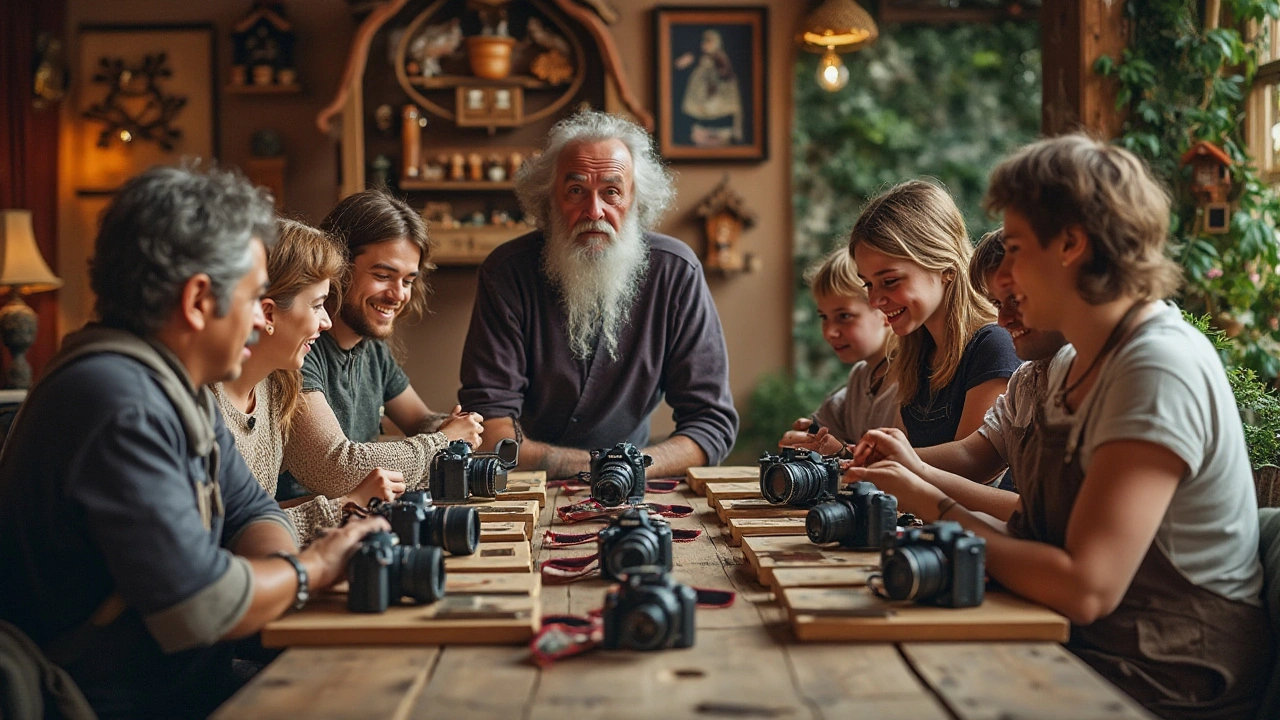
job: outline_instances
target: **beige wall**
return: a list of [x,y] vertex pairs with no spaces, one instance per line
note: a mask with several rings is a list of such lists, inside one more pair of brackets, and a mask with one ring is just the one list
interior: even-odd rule
[[[791,70],[796,52],[792,38],[806,4],[797,0],[769,1],[768,96],[769,161],[758,163],[676,163],[679,202],[659,229],[686,241],[700,253],[705,242],[692,211],[726,173],[760,220],[743,238],[743,250],[759,257],[760,271],[728,277],[710,275],[709,282],[724,325],[730,354],[732,389],[741,407],[762,375],[786,367],[789,361],[791,236],[790,179]],[[331,206],[337,191],[336,144],[313,128],[316,111],[328,102],[338,82],[354,25],[342,0],[295,0],[286,6],[299,34],[299,75],[307,90],[300,96],[219,96],[220,137],[223,162],[235,164],[248,158],[248,138],[255,129],[272,126],[284,135],[289,161],[286,194],[288,206],[313,223]],[[433,276],[432,314],[420,324],[401,332],[410,356],[405,366],[416,388],[432,408],[452,406],[458,385],[458,365],[475,291],[474,269],[448,268]],[[230,54],[229,27],[251,6],[247,0],[209,0],[199,3],[175,3],[168,0],[68,0],[68,37],[74,59],[74,29],[79,23],[139,23],[214,22],[218,27],[219,77],[226,81]],[[83,269],[92,235],[92,219],[102,204],[101,199],[77,199],[74,193],[76,159],[64,139],[60,272],[69,285],[62,295],[62,332],[87,320],[91,304]],[[649,108],[653,105],[652,8],[658,5],[742,5],[741,0],[681,2],[674,0],[613,1],[622,18],[612,29],[634,88]],[[71,111],[74,100],[64,108],[66,135],[80,131]],[[660,411],[654,421],[655,432],[670,431],[669,412]]]

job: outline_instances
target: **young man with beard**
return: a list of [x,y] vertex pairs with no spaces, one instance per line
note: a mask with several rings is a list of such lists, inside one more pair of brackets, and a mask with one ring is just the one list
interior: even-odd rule
[[867,431],[854,450],[855,462],[866,465],[884,459],[895,460],[955,498],[962,498],[966,507],[977,509],[1001,520],[1007,520],[1018,506],[1018,494],[983,484],[1007,467],[1011,468],[1015,486],[1017,481],[1017,469],[1029,458],[1044,450],[1034,431],[1035,410],[1048,395],[1048,369],[1050,361],[1067,342],[1060,332],[1027,328],[1022,321],[1022,315],[1012,293],[997,282],[1002,275],[1007,275],[1002,229],[997,229],[983,237],[975,248],[969,269],[971,283],[999,310],[998,323],[1011,334],[1017,356],[1026,362],[1016,370],[1009,380],[1007,389],[987,412],[982,426],[964,439],[927,448],[913,449],[900,429],[888,428]]
[[[648,474],[654,477],[682,474],[688,467],[721,462],[732,446],[739,423],[728,386],[728,361],[721,325],[697,258],[683,242],[651,231],[674,198],[673,180],[658,159],[651,138],[641,127],[615,116],[589,110],[564,120],[551,130],[546,151],[524,166],[515,186],[527,218],[540,229],[495,249],[480,269],[478,291],[462,360],[460,400],[466,409],[483,414],[487,448],[504,438],[522,438],[521,468],[546,470],[551,477],[567,477],[589,469],[589,451],[627,440],[654,458]],[[676,429],[670,438],[649,446],[649,416],[664,396],[673,409]]]
[[365,520],[334,530],[299,553],[290,521],[263,491],[240,456],[206,385],[236,377],[250,352],[247,343],[264,322],[259,300],[267,283],[264,244],[276,240],[272,203],[243,178],[226,172],[157,167],[125,183],[103,214],[90,273],[99,321],[69,335],[24,404],[11,429],[0,460],[0,616],[17,628],[71,675],[99,717],[204,717],[237,688],[230,639],[245,637],[340,578],[355,547],[367,532],[387,527],[383,519]]

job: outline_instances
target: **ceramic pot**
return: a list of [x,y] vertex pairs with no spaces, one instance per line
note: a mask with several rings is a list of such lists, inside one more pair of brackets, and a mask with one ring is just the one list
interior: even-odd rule
[[466,39],[467,50],[472,73],[477,77],[496,80],[505,78],[511,73],[511,58],[515,40],[509,37],[495,36],[474,36]]

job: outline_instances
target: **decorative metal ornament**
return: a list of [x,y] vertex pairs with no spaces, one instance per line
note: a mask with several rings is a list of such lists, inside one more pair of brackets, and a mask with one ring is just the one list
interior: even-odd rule
[[104,148],[109,146],[113,138],[127,144],[136,140],[156,142],[164,151],[172,151],[176,142],[182,138],[182,130],[172,126],[172,122],[187,103],[187,97],[165,94],[159,84],[159,80],[173,76],[168,64],[167,53],[162,52],[152,55],[146,55],[140,65],[129,64],[122,58],[100,58],[99,69],[92,81],[107,85],[107,95],[99,102],[89,107],[83,114],[85,118],[106,124],[99,136],[97,146]]

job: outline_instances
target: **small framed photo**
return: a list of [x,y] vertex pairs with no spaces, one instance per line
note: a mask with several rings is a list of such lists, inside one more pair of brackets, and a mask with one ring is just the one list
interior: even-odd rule
[[660,153],[668,160],[765,160],[768,156],[766,107],[767,77],[767,7],[663,7],[654,10],[657,132]]

